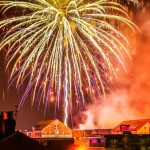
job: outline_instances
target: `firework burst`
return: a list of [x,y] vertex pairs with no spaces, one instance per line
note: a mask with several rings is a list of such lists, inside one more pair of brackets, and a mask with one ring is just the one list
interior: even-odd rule
[[[121,66],[125,69],[125,65],[124,55],[130,55],[129,48],[129,43],[126,37],[126,32],[121,32],[120,27],[129,30],[134,31],[136,27],[129,17],[125,8],[116,2],[109,0],[95,0],[91,1],[87,0],[23,0],[9,1],[0,1],[1,11],[3,12],[3,16],[9,12],[9,11],[16,10],[16,15],[9,15],[0,22],[0,29],[8,28],[0,43],[0,50],[6,50],[7,68],[12,68],[11,70],[9,83],[16,81],[16,87],[19,89],[25,81],[28,83],[21,101],[20,105],[23,104],[29,92],[32,91],[32,104],[38,96],[39,104],[43,101],[46,107],[50,99],[55,97],[56,108],[63,103],[65,112],[64,122],[67,123],[68,111],[72,109],[73,101],[78,100],[78,104],[84,104],[85,100],[84,91],[88,90],[89,96],[93,96],[97,93],[105,94],[105,89],[108,85],[105,75],[106,72],[113,77],[117,77],[116,66]],[[135,0],[130,0],[137,4],[139,3]]]

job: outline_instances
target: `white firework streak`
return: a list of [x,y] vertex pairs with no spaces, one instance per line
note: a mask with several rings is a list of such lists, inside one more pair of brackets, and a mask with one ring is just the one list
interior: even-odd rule
[[[1,12],[2,11],[4,15],[9,9],[16,8],[21,11],[20,15],[6,18],[0,21],[0,28],[6,27],[10,26],[0,43],[0,50],[6,50],[7,54],[6,58],[7,62],[7,68],[11,68],[10,66],[12,66],[10,77],[10,84],[16,81],[16,86],[18,89],[23,85],[25,81],[28,82],[25,92],[20,103],[22,106],[28,94],[32,89],[33,93],[32,102],[33,104],[38,94],[39,104],[41,101],[47,106],[51,97],[49,92],[53,91],[55,94],[55,101],[58,107],[61,103],[62,97],[65,102],[65,122],[67,125],[68,107],[72,108],[73,99],[79,99],[80,105],[85,103],[84,92],[85,88],[87,87],[89,91],[89,96],[93,95],[93,89],[98,93],[105,94],[105,88],[107,85],[104,80],[103,70],[106,68],[110,75],[116,77],[117,79],[116,64],[119,64],[125,71],[125,62],[124,55],[128,55],[130,58],[130,52],[128,48],[130,45],[125,35],[111,22],[117,22],[121,27],[121,24],[133,32],[138,29],[134,23],[130,19],[125,8],[116,2],[109,0],[96,0],[92,1],[76,0],[39,0],[9,1],[0,1]],[[139,6],[138,0],[129,0],[132,2]]]

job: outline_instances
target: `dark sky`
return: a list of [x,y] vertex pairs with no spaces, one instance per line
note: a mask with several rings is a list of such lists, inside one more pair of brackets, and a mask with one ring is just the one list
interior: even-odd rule
[[[20,91],[17,93],[15,86],[11,86],[9,90],[7,90],[7,73],[5,73],[4,60],[4,55],[1,51],[0,56],[0,111],[6,111],[15,110],[15,106],[19,104],[19,101],[21,97],[21,91]],[[50,111],[47,111],[47,112],[44,118],[44,108],[41,106],[40,110],[38,112],[37,105],[36,103],[32,108],[31,104],[30,98],[28,98],[24,105],[24,107],[19,110],[17,117],[17,128],[20,129],[30,129],[32,125],[36,122],[40,120],[47,119],[53,119],[53,116]]]
[[[15,84],[13,85],[8,89],[8,73],[6,73],[5,68],[5,54],[4,52],[0,52],[0,112],[3,111],[8,111],[15,110],[15,106],[18,105],[21,98],[22,93],[23,95],[23,90],[20,90],[18,93],[15,87]],[[35,123],[40,120],[50,119],[54,119],[54,112],[53,107],[48,107],[45,114],[44,113],[44,106],[41,105],[39,111],[38,108],[38,104],[36,101],[35,103],[32,107],[31,104],[30,96],[28,97],[27,97],[26,101],[23,107],[20,108],[17,117],[17,129],[21,129],[23,130],[27,129],[31,129],[32,125]],[[56,116],[56,117],[62,121],[62,118],[58,116]],[[59,112],[58,113],[59,115]]]
[[[32,107],[31,104],[30,97],[28,97],[23,107],[19,109],[19,111],[17,117],[17,129],[23,129],[23,130],[27,129],[31,129],[32,125],[38,121],[41,120],[50,119],[54,119],[54,115],[53,113],[54,111],[52,107],[48,108],[46,113],[44,116],[44,106],[41,105],[40,110],[37,109],[37,106],[38,107],[36,103]],[[4,59],[5,55],[4,52],[0,52],[0,111],[4,111],[15,110],[15,106],[19,104],[19,100],[21,99],[21,94],[22,96],[23,91],[19,91],[18,94],[15,87],[15,85],[10,87],[9,90],[7,90],[8,84],[7,85],[8,76],[6,72],[5,71],[5,66]],[[56,117],[62,121],[62,116],[60,117],[58,116]]]

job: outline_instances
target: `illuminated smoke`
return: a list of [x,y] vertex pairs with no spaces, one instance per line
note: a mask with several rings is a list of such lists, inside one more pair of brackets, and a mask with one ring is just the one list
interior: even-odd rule
[[[16,86],[19,91],[26,84],[24,93],[20,103],[22,107],[30,92],[32,96],[32,106],[37,98],[39,105],[42,103],[47,107],[51,98],[51,92],[55,93],[55,116],[56,114],[56,110],[64,104],[65,105],[64,114],[64,123],[67,124],[68,112],[73,106],[74,100],[78,99],[81,106],[86,103],[84,95],[86,89],[88,89],[89,96],[92,97],[97,93],[105,94],[105,87],[109,86],[109,82],[105,76],[106,73],[117,79],[117,74],[116,67],[120,66],[126,71],[125,58],[126,56],[130,57],[129,48],[130,46],[126,36],[126,30],[121,32],[121,28],[125,28],[130,30],[130,34],[137,29],[136,25],[131,21],[126,8],[125,7],[112,0],[95,0],[91,1],[79,0],[62,0],[58,1],[52,0],[36,0],[32,1],[24,0],[8,1],[0,1],[1,12],[8,17],[6,17],[0,21],[0,28],[4,30],[6,34],[0,42],[0,50],[6,50],[6,68],[10,68],[9,85],[12,85],[16,80]],[[15,13],[12,15],[7,15],[7,11],[12,9]],[[138,0],[129,0],[132,2],[138,7],[139,5]]]
[[121,80],[123,80],[124,84],[125,85],[121,88],[116,89],[118,90],[113,91],[113,94],[109,95],[107,95],[107,99],[98,104],[89,105],[88,107],[88,111],[83,112],[82,115],[87,119],[83,120],[82,119],[82,124],[80,124],[80,128],[113,128],[119,123],[124,120],[135,119],[144,119],[149,118],[150,110],[149,108],[150,104],[150,18],[150,12],[147,11],[150,10],[150,3],[144,7],[144,8],[139,16],[137,20],[138,20],[140,28],[141,28],[142,34],[137,36],[136,41],[136,51],[133,56],[133,60],[129,66],[128,74],[126,75],[122,75]]

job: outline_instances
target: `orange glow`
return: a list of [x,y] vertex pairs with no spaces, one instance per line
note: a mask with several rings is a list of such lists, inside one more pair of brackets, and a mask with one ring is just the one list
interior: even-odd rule
[[102,147],[81,147],[73,145],[67,150],[106,150]]
[[[132,48],[132,53],[133,55],[132,62],[128,63],[128,65],[127,74],[124,74],[124,73],[120,67],[116,66],[116,71],[119,75],[121,81],[123,81],[123,86],[118,87],[111,92],[114,94],[110,94],[106,95],[107,99],[107,100],[103,99],[99,96],[100,97],[96,96],[98,102],[99,98],[103,102],[94,104],[88,106],[88,111],[83,112],[83,124],[79,124],[81,129],[85,128],[89,129],[90,128],[96,128],[100,126],[102,128],[113,128],[123,120],[128,120],[145,119],[149,118],[150,110],[149,111],[150,100],[150,96],[149,92],[150,86],[150,73],[149,69],[150,63],[150,29],[150,3],[148,3],[149,5],[144,8],[142,12],[139,16],[139,22],[142,35],[137,34],[136,39],[132,39],[128,40],[134,42],[130,42],[134,45]],[[105,77],[109,78],[109,73],[105,73]],[[109,119],[107,119],[113,117],[111,116],[116,116],[113,120]],[[96,122],[97,127],[94,123],[92,122]]]
[[4,121],[6,119],[8,119],[7,113],[5,112],[4,112],[3,117]]
[[51,98],[50,96],[49,102],[52,103],[54,102],[55,98],[53,95]]
[[74,145],[71,146],[71,148],[70,146],[68,150],[89,150],[87,148]]
[[85,148],[83,147],[79,147],[75,150],[85,150]]

